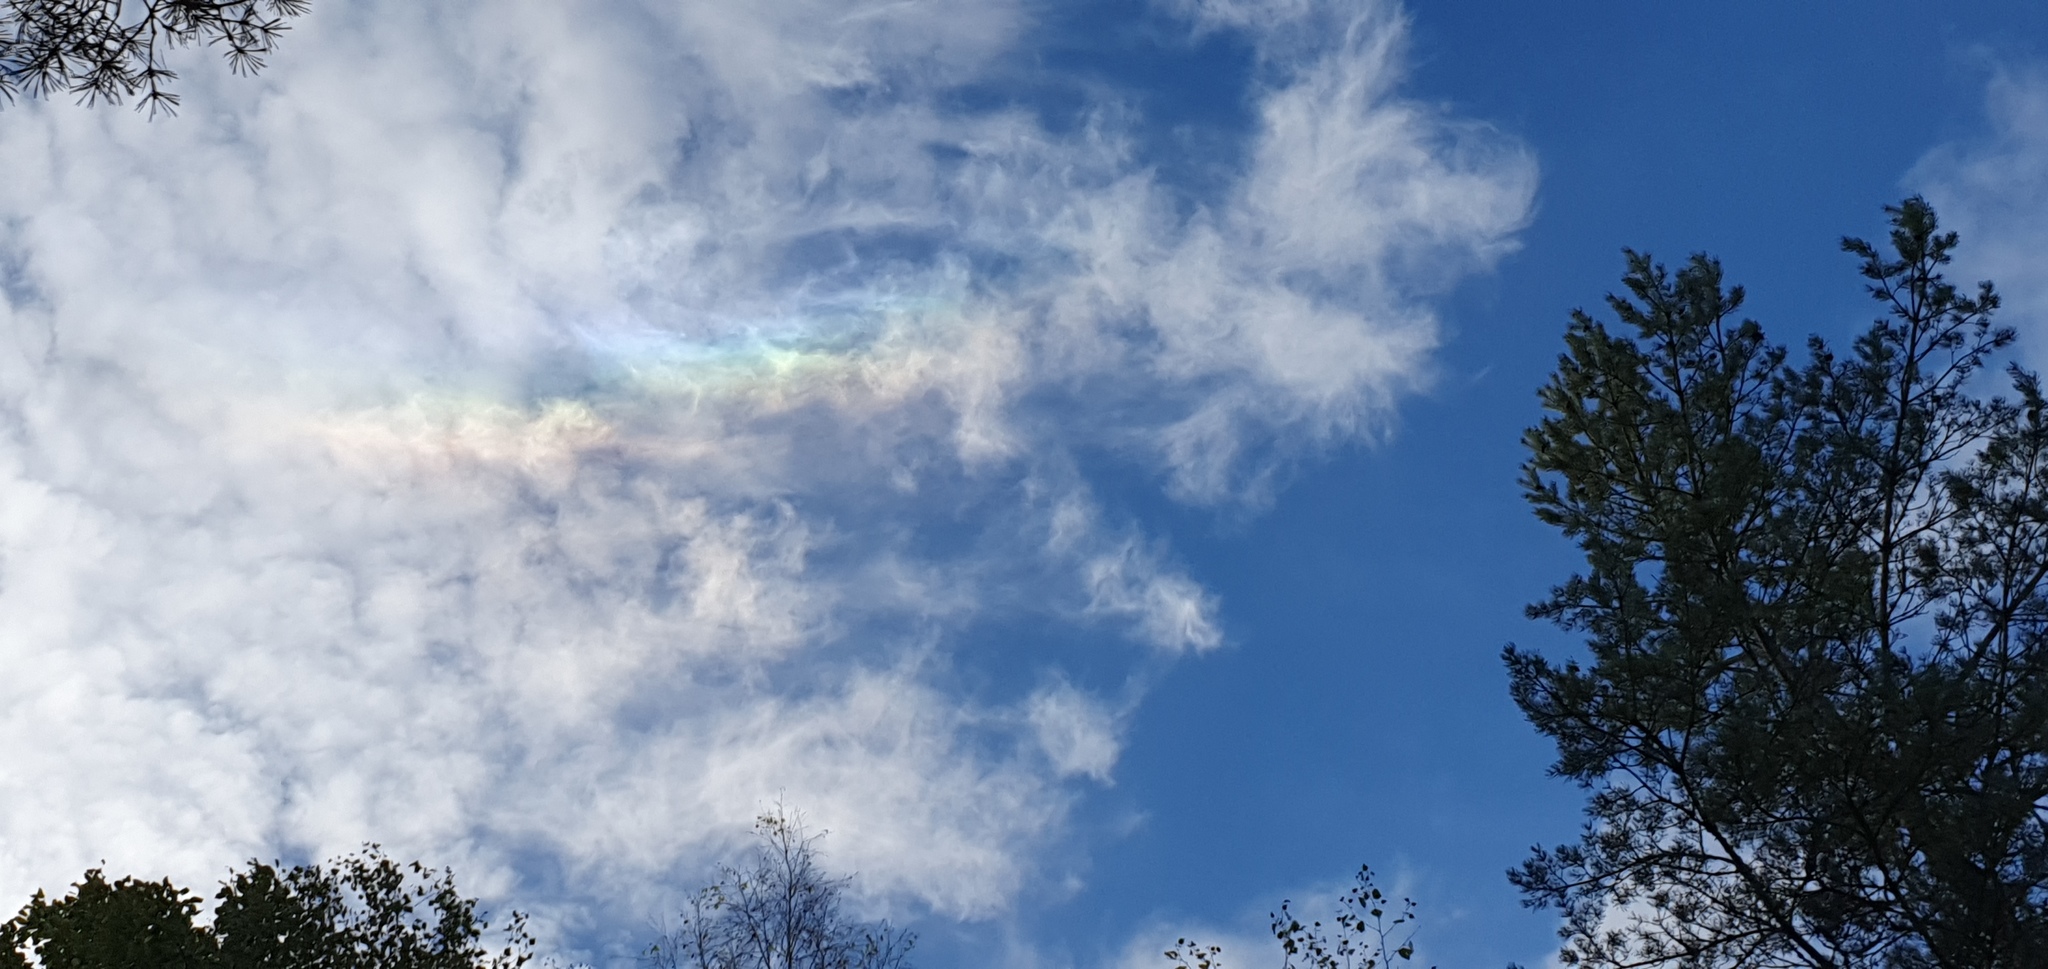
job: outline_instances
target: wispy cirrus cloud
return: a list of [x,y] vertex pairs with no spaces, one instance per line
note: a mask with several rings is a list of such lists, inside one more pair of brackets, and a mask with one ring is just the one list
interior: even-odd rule
[[[1082,452],[1119,454],[1188,502],[1258,501],[1288,457],[1385,426],[1402,394],[1426,383],[1436,334],[1427,299],[1504,252],[1528,213],[1534,166],[1513,143],[1398,96],[1400,17],[1277,3],[1256,19],[1195,10],[1190,22],[1291,46],[1249,83],[1258,118],[1231,189],[1192,206],[1139,158],[1132,111],[1106,102],[1075,130],[1050,131],[1026,105],[963,109],[951,93],[997,73],[1033,36],[1027,9],[1009,3],[323,4],[255,82],[190,71],[187,113],[172,123],[40,104],[9,109],[0,128],[0,333],[0,665],[0,875],[0,896],[62,881],[95,861],[202,882],[238,856],[335,852],[372,838],[401,853],[456,862],[485,889],[569,925],[628,928],[778,795],[836,831],[834,852],[881,901],[982,918],[1007,906],[1079,790],[1112,779],[1129,700],[1053,678],[967,692],[944,673],[982,651],[978,622],[1021,613],[1124,632],[1131,669],[1223,642],[1221,608],[1161,542],[1100,508]],[[1309,16],[1337,26],[1311,42],[1288,26]]]

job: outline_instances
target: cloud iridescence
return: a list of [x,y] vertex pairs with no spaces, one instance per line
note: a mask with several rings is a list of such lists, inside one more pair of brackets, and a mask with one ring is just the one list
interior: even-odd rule
[[[365,840],[459,866],[477,887],[565,919],[634,923],[779,795],[836,832],[833,853],[877,899],[981,918],[1009,905],[1077,792],[1112,779],[1126,707],[1059,676],[1004,696],[959,693],[943,671],[982,650],[977,621],[1021,611],[1127,633],[1132,669],[1222,642],[1218,603],[1162,546],[1097,507],[1080,448],[1123,454],[1180,500],[1261,501],[1287,457],[1384,426],[1402,394],[1425,383],[1436,331],[1426,299],[1504,252],[1530,210],[1534,165],[1512,143],[1393,96],[1403,22],[1390,10],[1342,20],[1315,4],[1276,4],[1256,18],[1193,11],[1203,29],[1257,30],[1269,56],[1250,90],[1259,118],[1230,192],[1191,206],[1139,160],[1128,107],[1104,100],[1078,130],[1054,133],[1022,106],[961,110],[948,93],[999,72],[1031,34],[1022,6],[1008,3],[375,3],[320,5],[256,82],[189,70],[186,113],[170,123],[41,104],[0,115],[0,330],[0,668],[0,896],[17,898],[97,863],[203,883],[241,856],[337,853]],[[981,508],[965,551],[919,541],[928,520]]]

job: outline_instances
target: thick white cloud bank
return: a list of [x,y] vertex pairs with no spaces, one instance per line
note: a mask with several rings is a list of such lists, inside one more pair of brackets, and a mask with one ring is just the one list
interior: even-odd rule
[[[1156,541],[1104,515],[1075,449],[1124,455],[1182,501],[1258,501],[1285,456],[1384,427],[1400,395],[1427,382],[1435,329],[1426,299],[1503,252],[1530,209],[1534,166],[1514,145],[1395,95],[1402,21],[1386,9],[1345,20],[1310,2],[1192,7],[1190,29],[1266,30],[1256,127],[1228,197],[1186,206],[1137,159],[1128,109],[1107,102],[1079,131],[1048,132],[1028,110],[961,110],[948,93],[994,75],[1031,35],[1025,5],[997,1],[705,3],[322,2],[255,81],[188,63],[183,114],[154,124],[123,111],[16,105],[0,122],[0,779],[0,899],[63,883],[94,863],[206,885],[236,859],[330,855],[374,839],[398,855],[456,864],[470,887],[572,924],[637,926],[778,797],[805,810],[876,903],[986,918],[1010,904],[1076,795],[1113,780],[1126,704],[1048,675],[1005,696],[962,693],[946,672],[977,649],[976,621],[1022,613],[1125,633],[1133,667],[1220,644],[1219,603]],[[931,542],[930,523],[964,521],[971,541]]]

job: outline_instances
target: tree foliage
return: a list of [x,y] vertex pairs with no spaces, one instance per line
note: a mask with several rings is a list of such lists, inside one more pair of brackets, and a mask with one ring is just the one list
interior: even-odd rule
[[110,884],[99,870],[88,871],[65,898],[52,900],[40,892],[0,931],[0,967],[27,968],[31,956],[43,969],[519,969],[529,961],[532,940],[516,912],[507,923],[504,946],[494,953],[482,943],[489,921],[455,887],[450,873],[432,871],[417,863],[401,866],[374,848],[321,865],[279,866],[252,862],[220,887],[211,927],[196,925],[200,899],[169,881],[148,882],[126,877]]
[[[1397,901],[1377,887],[1368,866],[1361,866],[1353,885],[1340,896],[1329,925],[1314,919],[1305,924],[1293,909],[1291,900],[1283,900],[1279,911],[1271,915],[1270,930],[1281,950],[1281,969],[1389,969],[1410,963],[1414,956],[1415,909],[1412,900],[1404,897]],[[1162,955],[1177,969],[1223,969],[1222,948],[1181,938]]]
[[167,87],[177,76],[165,59],[170,50],[197,45],[219,47],[234,72],[247,75],[258,71],[288,25],[287,20],[306,14],[311,0],[0,0],[0,96],[10,100],[18,94],[39,98],[62,90],[89,104],[104,100],[112,104],[133,96],[152,113],[175,110],[180,98]]
[[860,922],[849,917],[840,908],[848,878],[829,876],[821,866],[817,844],[822,835],[808,834],[800,818],[779,808],[756,819],[757,847],[747,867],[721,866],[719,880],[693,896],[677,928],[648,950],[648,960],[657,969],[909,969],[908,955],[916,940],[911,933],[895,929],[887,922]]
[[101,969],[105,967],[145,966],[166,969],[203,969],[214,966],[215,946],[205,930],[193,924],[201,901],[169,881],[147,882],[128,877],[109,883],[99,869],[88,871],[65,899],[52,900],[38,892],[16,917],[0,929],[0,967],[27,969],[27,948],[44,969]]
[[1530,612],[1586,636],[1588,658],[1560,664],[1512,647],[1505,652],[1515,701],[1560,751],[1554,771],[1589,788],[1588,825],[1578,843],[1537,851],[1512,877],[1530,903],[1563,908],[1566,962],[1600,967],[2015,967],[2048,965],[2048,479],[2048,406],[2034,374],[2011,368],[2012,399],[1975,397],[1971,382],[2014,334],[1991,323],[2000,302],[1989,282],[1964,293],[1942,276],[1957,242],[1921,198],[1891,208],[1890,250],[1845,238],[1883,315],[1840,354],[1816,337],[1799,363],[1738,313],[1744,293],[1724,286],[1720,263],[1700,254],[1676,273],[1629,251],[1625,295],[1608,298],[1620,330],[1575,312],[1556,373],[1540,395],[1549,415],[1526,435],[1525,490],[1539,517],[1579,544],[1587,565]]

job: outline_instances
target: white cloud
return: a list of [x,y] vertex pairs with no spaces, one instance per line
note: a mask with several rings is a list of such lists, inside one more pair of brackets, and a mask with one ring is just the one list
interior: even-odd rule
[[1052,504],[1045,551],[1056,560],[1074,564],[1087,592],[1083,615],[1124,619],[1136,637],[1169,654],[1215,648],[1224,640],[1216,618],[1218,607],[1215,597],[1189,578],[1165,564],[1165,556],[1135,535],[1117,535],[1102,525],[1099,511],[1084,492],[1073,488]]
[[1926,195],[1946,225],[1961,234],[1954,281],[1967,285],[1979,279],[1993,279],[2004,297],[2003,321],[2027,330],[2020,350],[2037,365],[2048,358],[2041,321],[2048,318],[2048,270],[2039,255],[2048,248],[2048,74],[2037,68],[1999,70],[1987,87],[1988,131],[1974,139],[1943,145],[1928,153],[1905,179],[1909,187]]
[[[1399,396],[1426,381],[1435,330],[1425,299],[1500,254],[1526,215],[1534,169],[1512,144],[1396,97],[1400,18],[1367,14],[1259,83],[1260,121],[1236,189],[1190,213],[1139,159],[1124,108],[1107,104],[1081,133],[1055,136],[1023,110],[959,111],[944,92],[989,75],[1030,33],[1016,3],[380,3],[320,4],[256,81],[192,66],[177,121],[33,104],[0,117],[0,669],[0,897],[19,897],[97,863],[203,883],[246,855],[333,853],[374,838],[398,853],[458,863],[473,882],[574,923],[609,917],[629,932],[676,879],[694,878],[776,796],[807,810],[874,899],[976,918],[1003,910],[1086,778],[1112,778],[1123,716],[1074,686],[975,699],[950,693],[940,670],[972,657],[975,619],[1005,609],[1115,625],[1167,655],[1221,642],[1218,602],[1153,539],[1097,510],[1073,455],[1081,444],[1131,455],[1188,501],[1258,500],[1288,456],[1385,425]],[[919,538],[929,519],[990,507],[969,551],[936,552]]]
[[1108,784],[1121,750],[1121,730],[1116,718],[1099,700],[1062,682],[1034,692],[1026,706],[1028,721],[1037,734],[1041,746],[1060,776],[1083,775]]

